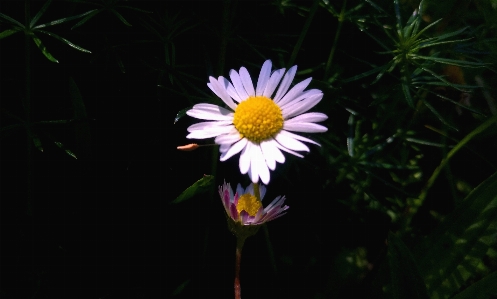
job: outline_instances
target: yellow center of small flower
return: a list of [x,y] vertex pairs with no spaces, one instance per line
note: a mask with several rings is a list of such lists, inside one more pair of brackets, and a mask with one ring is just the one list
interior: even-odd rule
[[244,210],[251,216],[255,216],[258,211],[261,207],[262,205],[261,201],[256,198],[256,197],[249,193],[245,194],[244,194],[238,199],[238,203],[236,207],[239,214],[240,212]]
[[243,139],[243,136],[253,142],[258,143],[269,138],[279,132],[283,127],[283,118],[281,108],[272,100],[263,96],[252,96],[237,105],[234,115],[233,123]]

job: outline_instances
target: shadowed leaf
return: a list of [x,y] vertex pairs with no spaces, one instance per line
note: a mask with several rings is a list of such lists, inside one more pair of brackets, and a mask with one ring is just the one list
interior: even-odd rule
[[189,187],[179,195],[176,199],[171,202],[171,204],[175,204],[180,203],[198,194],[208,191],[214,182],[214,176],[210,175],[204,175],[204,177],[199,180]]

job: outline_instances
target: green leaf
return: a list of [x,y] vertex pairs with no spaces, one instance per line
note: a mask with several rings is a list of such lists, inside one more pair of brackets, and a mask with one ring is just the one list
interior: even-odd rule
[[411,108],[414,108],[414,101],[410,92],[409,85],[408,86],[407,82],[404,81],[400,84],[402,85],[402,90],[404,94],[405,98],[407,102]]
[[56,25],[70,21],[74,20],[75,19],[81,18],[90,14],[97,10],[95,9],[78,15],[69,17],[63,18],[46,23],[35,26],[33,29],[38,29],[51,26]]
[[489,63],[475,62],[474,62],[459,60],[441,58],[430,56],[424,56],[411,54],[409,57],[411,59],[422,59],[436,62],[444,64],[454,65],[464,67],[479,68],[484,67],[490,65]]
[[46,11],[47,10],[49,5],[51,4],[52,0],[48,0],[43,6],[37,14],[33,18],[30,23],[29,28],[33,28],[36,23],[40,18]]
[[460,43],[468,41],[472,39],[473,38],[466,38],[468,39],[452,40],[448,41],[432,42],[424,43],[418,46],[418,49],[422,49],[423,48],[435,46],[444,44],[453,43]]
[[176,124],[179,120],[181,118],[186,115],[186,112],[192,108],[190,107],[184,109],[179,111],[176,116],[174,120],[174,124]]
[[128,22],[126,20],[120,13],[113,9],[111,9],[111,12],[115,14],[119,19],[120,20],[126,25],[131,27],[132,25]]
[[21,30],[19,29],[7,29],[0,33],[0,39],[2,39],[11,35]]
[[43,33],[50,36],[55,38],[72,47],[82,52],[89,53],[91,53],[91,51],[85,49],[79,46],[74,44],[68,40],[57,35],[51,32],[46,31],[42,30],[38,30],[38,32]]
[[424,100],[423,103],[442,123],[446,125],[450,128],[456,131],[458,131],[458,129],[441,115],[428,101]]
[[463,291],[452,298],[453,299],[486,299],[495,297],[497,294],[497,271],[494,272],[475,283]]
[[43,152],[43,149],[41,141],[38,136],[34,135],[32,135],[32,139],[35,146],[40,152]]
[[[422,40],[418,41],[421,43],[427,43],[433,41],[439,41],[458,35],[470,27],[465,27],[461,29],[453,32],[448,33],[434,37],[429,38]],[[439,19],[439,20],[435,22],[437,23],[443,19]],[[433,23],[429,25],[430,27]],[[425,28],[426,29],[429,27]]]
[[189,187],[179,195],[176,199],[171,202],[171,204],[175,204],[180,203],[198,194],[203,193],[209,190],[209,189],[214,182],[214,176],[210,175],[204,175],[203,178],[202,178]]
[[19,27],[24,29],[26,27],[23,24],[12,18],[4,14],[0,13],[0,18],[2,18],[13,24],[18,26]]
[[61,149],[65,151],[66,153],[67,154],[72,157],[72,158],[77,159],[77,157],[72,151],[68,149],[60,142],[55,141],[54,143]]
[[429,293],[433,298],[448,298],[454,295],[460,288],[464,286],[474,273],[488,249],[496,244],[495,237],[486,237],[495,233],[495,227],[497,223],[497,173],[495,173],[471,192],[466,198],[451,214],[447,216],[439,227],[422,242],[414,252],[417,259],[420,272],[427,285]]
[[71,30],[72,30],[82,25],[88,21],[90,19],[102,11],[104,10],[102,9],[97,9],[90,11],[90,13],[77,23],[72,27],[71,26]]
[[34,35],[32,36],[33,40],[37,46],[48,59],[53,62],[58,63],[58,60],[53,57],[48,51],[39,38]]
[[190,282],[190,279],[188,279],[186,280],[177,287],[176,288],[172,293],[171,296],[176,296],[183,292],[183,291]]

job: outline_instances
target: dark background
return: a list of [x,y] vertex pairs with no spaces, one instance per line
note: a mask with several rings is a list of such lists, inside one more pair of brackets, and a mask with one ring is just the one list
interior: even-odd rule
[[[59,63],[50,62],[31,40],[30,65],[26,66],[25,38],[21,32],[0,40],[0,97],[2,112],[1,127],[19,124],[26,116],[22,103],[25,97],[26,67],[31,71],[32,120],[44,151],[35,148],[23,127],[1,132],[1,225],[0,298],[228,298],[233,296],[235,239],[227,229],[223,210],[216,187],[225,180],[235,186],[240,181],[245,187],[249,180],[238,172],[238,156],[213,168],[213,157],[218,158],[216,147],[203,147],[193,152],[179,152],[175,147],[188,143],[186,127],[198,121],[185,116],[175,123],[177,112],[199,102],[216,101],[206,84],[209,76],[227,76],[229,69],[246,66],[255,82],[264,59],[272,59],[274,67],[284,67],[306,20],[307,11],[284,8],[273,1],[122,1],[118,3],[153,13],[142,12],[123,7],[115,9],[133,26],[127,26],[106,9],[72,31],[76,20],[47,29],[92,52],[82,53],[49,36],[37,34]],[[351,191],[348,186],[330,184],[339,172],[324,165],[330,147],[310,145],[311,151],[303,160],[286,154],[287,162],[272,172],[266,200],[285,194],[290,208],[287,215],[268,225],[269,239],[263,231],[247,240],[243,253],[241,281],[243,298],[365,298],[371,272],[350,269],[342,263],[350,252],[364,251],[371,269],[380,262],[384,254],[386,234],[392,225],[387,214],[361,206],[352,211],[347,203]],[[337,23],[325,10],[319,8],[295,63],[303,70],[325,61],[332,45]],[[381,64],[385,58],[377,58],[378,45],[354,26],[345,24],[335,59],[343,77],[350,77],[370,68],[349,57],[362,54]],[[347,135],[347,114],[337,95],[347,94],[348,98],[369,98],[359,86],[352,84],[326,90],[322,104],[313,110],[327,113],[331,119],[324,123],[344,148]],[[101,1],[86,3],[54,1],[40,20],[39,24],[91,10]],[[180,204],[170,204],[180,193],[205,174],[216,175],[214,189]],[[475,185],[493,172],[493,168],[480,160],[472,160],[459,171],[472,173],[466,180]],[[164,42],[147,27],[154,21],[175,24],[184,21],[178,28],[190,28]],[[24,18],[24,1],[1,1],[0,12],[22,22]],[[78,89],[85,106],[86,117],[75,119],[75,109],[71,101]],[[223,18],[231,18],[231,25],[225,55],[219,54],[223,38]],[[442,154],[439,149],[425,151],[427,169],[438,164]],[[378,196],[397,192],[378,181],[370,187]],[[164,48],[173,44],[175,48],[175,67],[166,62]],[[35,15],[45,1],[31,1],[31,15]],[[74,119],[68,124],[47,124],[40,121]],[[158,31],[163,38],[174,30],[166,26]],[[449,194],[441,182],[439,198]],[[318,69],[312,76],[321,79],[324,71]],[[300,5],[310,7],[312,2],[296,1]],[[10,26],[5,22],[0,24],[1,32]],[[310,75],[299,74],[296,80],[301,81]],[[367,104],[355,106],[367,113]],[[77,159],[65,153],[65,148],[73,152]],[[420,219],[418,229],[428,229]],[[438,202],[437,209],[450,208]],[[318,79],[312,88],[320,88]],[[309,136],[321,142],[323,137]]]

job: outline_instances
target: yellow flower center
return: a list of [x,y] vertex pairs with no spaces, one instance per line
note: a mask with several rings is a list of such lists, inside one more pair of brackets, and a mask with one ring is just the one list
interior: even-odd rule
[[256,197],[249,193],[245,194],[244,194],[238,199],[238,203],[236,207],[239,214],[240,212],[244,210],[251,216],[255,216],[262,205],[261,201],[256,198]]
[[269,138],[279,132],[283,126],[283,118],[281,108],[272,100],[263,96],[251,96],[246,100],[238,104],[234,114],[233,124],[240,134],[242,138],[244,137],[253,142],[258,143]]

